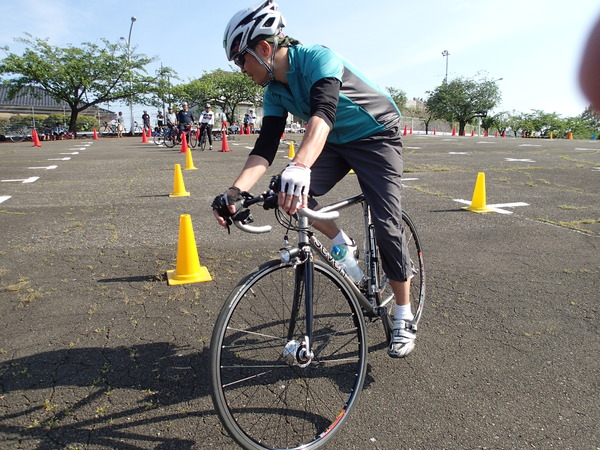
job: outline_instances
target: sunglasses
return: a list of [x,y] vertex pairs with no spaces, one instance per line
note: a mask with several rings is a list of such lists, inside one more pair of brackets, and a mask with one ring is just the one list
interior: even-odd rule
[[245,64],[245,57],[247,52],[244,52],[237,55],[233,58],[233,62],[239,67],[240,67],[242,70]]

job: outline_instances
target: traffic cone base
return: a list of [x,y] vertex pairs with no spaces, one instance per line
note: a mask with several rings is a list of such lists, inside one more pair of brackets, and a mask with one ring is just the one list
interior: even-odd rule
[[494,212],[494,209],[487,207],[486,200],[485,173],[481,172],[478,175],[473,195],[472,201],[470,206],[460,208],[473,212],[480,213]]
[[167,271],[167,279],[169,285],[177,285],[207,281],[211,281],[212,278],[207,268],[200,265],[200,263],[190,215],[186,214],[180,216],[180,221],[176,269]]
[[185,188],[180,164],[175,164],[174,173],[174,187],[173,192],[168,196],[173,197],[187,197],[191,194],[185,190]]

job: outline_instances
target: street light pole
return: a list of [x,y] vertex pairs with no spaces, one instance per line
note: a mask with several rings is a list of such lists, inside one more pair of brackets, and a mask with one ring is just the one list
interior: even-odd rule
[[442,52],[442,56],[446,58],[446,70],[445,74],[444,83],[446,84],[448,80],[448,59],[449,53],[446,49]]
[[[128,38],[126,41],[127,43],[128,58],[128,62],[130,74],[130,91],[133,92],[133,83],[131,69],[131,37],[133,25],[137,18],[133,16],[131,18],[131,23]],[[130,125],[130,132],[133,137],[134,129],[133,102],[132,95],[131,92],[129,98],[130,114],[131,118]],[[125,39],[124,37],[120,39]]]

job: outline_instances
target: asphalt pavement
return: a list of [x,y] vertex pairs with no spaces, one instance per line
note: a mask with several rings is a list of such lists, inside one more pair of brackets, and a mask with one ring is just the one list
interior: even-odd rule
[[[230,152],[192,151],[195,170],[186,170],[186,154],[132,138],[43,142],[41,149],[29,143],[0,143],[0,447],[10,449],[165,449],[236,448],[215,415],[209,393],[208,352],[213,324],[225,298],[238,280],[255,266],[275,257],[282,244],[283,228],[264,235],[248,235],[233,229],[230,235],[216,224],[209,206],[212,199],[232,184],[256,137],[237,136],[229,141]],[[354,449],[431,448],[600,448],[600,335],[599,331],[600,241],[600,141],[405,135],[404,206],[417,225],[424,247],[427,281],[427,301],[414,353],[402,360],[390,359],[382,348],[382,331],[370,330],[369,375],[358,406],[345,427],[329,447]],[[213,281],[168,287],[165,272],[176,267],[180,215],[190,214],[201,265],[207,267]],[[498,211],[479,215],[460,208],[471,200],[478,173],[485,173],[485,200]],[[349,174],[324,202],[358,192],[356,178]],[[287,162],[288,146],[283,144],[258,193]],[[180,164],[188,197],[173,198],[175,164]],[[271,212],[256,211],[256,222],[276,225]],[[351,213],[340,222],[351,233],[359,225]]]

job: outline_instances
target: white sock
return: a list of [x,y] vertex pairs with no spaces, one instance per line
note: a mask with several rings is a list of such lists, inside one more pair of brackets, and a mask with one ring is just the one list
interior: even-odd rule
[[335,245],[352,245],[352,241],[350,237],[346,235],[346,233],[342,230],[332,239],[332,243]]
[[412,321],[414,317],[412,312],[411,309],[411,305],[410,303],[406,305],[395,305],[394,314],[394,320],[403,320]]

